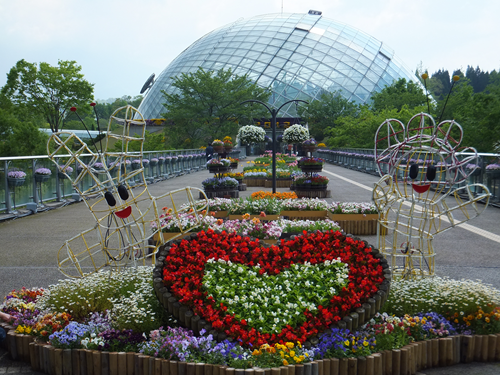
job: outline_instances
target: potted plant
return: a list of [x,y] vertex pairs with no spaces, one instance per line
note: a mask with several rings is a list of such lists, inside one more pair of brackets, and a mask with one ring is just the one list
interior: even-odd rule
[[151,158],[150,163],[149,163],[151,167],[153,167],[157,165],[159,161],[159,159],[155,157],[153,158]]
[[158,164],[160,164],[160,165],[164,164],[166,158],[162,156],[158,157]]
[[206,164],[209,170],[209,172],[214,173],[220,173],[229,171],[231,162],[227,159],[221,159],[219,160],[214,158],[209,161]]
[[500,164],[494,163],[492,164],[490,164],[485,167],[487,175],[491,178],[494,179],[500,177]]
[[465,166],[465,168],[468,174],[469,172],[469,177],[478,176],[481,174],[481,167],[475,164],[470,163]]
[[22,186],[23,185],[25,181],[26,173],[20,170],[12,170],[14,171],[9,171],[7,175],[8,183],[10,187]]
[[219,153],[223,153],[224,151],[224,142],[218,139],[215,139],[212,143],[213,149],[214,147],[214,152]]
[[290,144],[297,143],[301,143],[309,139],[310,137],[308,129],[307,129],[301,125],[297,124],[295,124],[285,130],[283,134],[283,141],[286,143]]
[[139,159],[136,159],[132,160],[132,169],[135,170],[140,169],[141,167],[141,160]]
[[320,158],[312,157],[303,157],[298,161],[298,165],[300,169],[304,172],[318,172],[322,170],[324,162],[324,160]]
[[247,125],[240,128],[238,134],[238,138],[241,144],[245,144],[249,145],[257,143],[264,142],[266,134],[265,130],[260,127],[252,125]]
[[317,143],[313,138],[309,138],[311,139],[308,139],[303,142],[302,143],[302,150],[305,152],[312,152],[316,151],[317,147]]
[[40,183],[43,182],[47,181],[50,177],[52,173],[51,170],[47,168],[42,167],[35,170],[34,175],[35,181]]
[[223,139],[224,147],[224,148],[226,152],[230,152],[232,150],[233,146],[232,138],[228,136],[227,136]]

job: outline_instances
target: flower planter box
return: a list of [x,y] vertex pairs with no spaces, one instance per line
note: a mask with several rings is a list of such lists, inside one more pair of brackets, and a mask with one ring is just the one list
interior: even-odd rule
[[322,171],[323,167],[323,164],[319,165],[299,165],[299,169],[300,168],[302,172],[307,173],[314,172],[318,172]]
[[297,185],[290,185],[293,186],[294,190],[298,190],[302,191],[306,190],[326,190],[327,188],[327,184],[323,185],[315,185],[309,184],[299,185],[295,184]]
[[[260,219],[262,221],[267,221],[278,220],[280,217],[280,215],[272,215],[268,214],[270,215],[266,215],[266,217],[262,217],[259,215],[250,215],[249,221],[250,219],[256,218]],[[243,215],[237,214],[230,214],[228,217],[229,220],[243,220]]]
[[179,232],[164,232],[160,233],[156,233],[153,237],[154,242],[157,243],[159,242],[159,235],[163,236],[162,237],[165,242],[171,241],[175,239],[180,239],[190,234],[190,232],[183,233]]
[[315,152],[317,150],[317,146],[309,145],[303,145],[301,146],[303,151],[306,152]]
[[215,211],[214,213],[214,217],[219,218],[226,218],[228,216],[229,212],[230,211]]
[[478,168],[474,170],[469,176],[470,177],[476,177],[481,175],[481,169]]
[[[26,352],[25,361],[31,365],[33,371],[45,373],[53,373],[57,365],[62,366],[57,368],[58,373],[73,375],[87,373],[104,373],[112,375],[133,374],[139,375],[156,374],[179,374],[188,373],[221,375],[226,368],[219,365],[180,362],[147,356],[140,353],[128,352],[103,352],[80,349],[56,349],[48,344],[33,342],[34,336],[22,335],[20,340],[11,340],[14,331],[3,325],[8,330],[7,345],[9,353],[16,353],[16,361],[22,360],[17,354]],[[330,358],[313,362],[328,370],[323,374],[350,374],[348,367],[366,369],[366,373],[400,375],[417,372],[432,368],[472,362],[496,362],[500,360],[499,351],[494,349],[500,341],[500,333],[489,335],[460,335],[443,338],[415,342],[401,348],[373,354],[367,357],[349,358]],[[273,375],[285,375],[296,372],[296,366],[274,368]],[[241,372],[251,375],[260,371],[256,368]],[[191,316],[190,312],[179,311],[182,319]],[[189,328],[196,330],[193,320],[189,319]],[[164,297],[162,303],[168,311],[167,302]],[[100,364],[97,371],[93,371],[97,362]],[[305,366],[301,364],[299,369],[303,372]],[[27,341],[27,349],[24,348]]]
[[[276,179],[276,187],[279,188],[289,188],[292,184],[292,179],[290,178],[285,178],[281,179]],[[272,177],[270,180],[269,178],[265,180],[265,187],[268,188],[272,187]]]
[[230,166],[231,169],[236,169],[238,168],[238,164],[237,162],[235,163],[231,163]]
[[51,175],[43,174],[38,174],[36,173],[32,176],[34,176],[35,181],[40,183],[49,180],[50,176]]
[[244,178],[244,182],[247,186],[248,187],[264,187],[265,185],[266,178]]
[[9,187],[14,187],[21,186],[24,184],[25,180],[25,178],[18,178],[8,177],[8,183]]
[[204,187],[204,191],[209,192],[218,192],[229,191],[233,191],[238,189],[238,186],[232,186],[216,187],[206,186],[208,187]]
[[284,217],[288,217],[291,220],[313,220],[313,221],[326,219],[327,217],[327,211],[310,211],[290,210],[285,210],[280,212],[280,216]]
[[347,233],[355,235],[373,235],[377,234],[378,214],[369,214],[365,215],[361,214],[334,214],[328,211],[328,218],[338,223],[341,228]]
[[158,163],[157,161],[150,161],[149,165],[152,167],[156,166]]
[[208,168],[210,173],[224,173],[229,171],[230,169],[230,167],[228,166],[209,166]]
[[292,185],[291,190],[295,191],[295,192],[299,198],[330,198],[331,196],[331,191],[329,190],[310,190],[292,189],[293,187]]

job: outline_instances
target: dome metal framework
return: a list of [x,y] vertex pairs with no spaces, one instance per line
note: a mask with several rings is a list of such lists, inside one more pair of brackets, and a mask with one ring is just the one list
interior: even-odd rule
[[[345,98],[358,103],[367,103],[374,92],[378,92],[395,80],[402,78],[416,82],[415,77],[395,55],[394,51],[381,42],[361,31],[339,22],[322,17],[321,12],[311,11],[306,14],[271,14],[258,16],[248,19],[242,19],[210,32],[195,42],[174,59],[158,77],[140,105],[139,110],[147,118],[159,118],[165,110],[162,104],[165,100],[161,90],[173,95],[177,89],[172,86],[173,78],[183,73],[194,73],[200,66],[205,70],[231,69],[236,75],[246,75],[260,86],[273,90],[268,103],[276,109],[288,100],[297,99],[312,101],[319,97],[323,92],[340,92]],[[296,117],[295,105],[290,104],[280,111],[281,117]]]

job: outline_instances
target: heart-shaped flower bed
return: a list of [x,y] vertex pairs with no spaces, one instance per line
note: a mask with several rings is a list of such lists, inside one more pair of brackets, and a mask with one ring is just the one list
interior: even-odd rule
[[162,267],[163,283],[182,305],[189,307],[197,315],[209,322],[215,330],[223,332],[244,344],[260,345],[266,343],[272,344],[281,341],[303,341],[328,328],[365,302],[377,292],[384,279],[383,269],[380,258],[375,257],[366,242],[347,237],[340,232],[324,232],[306,233],[288,240],[281,240],[279,246],[268,246],[255,239],[225,232],[219,233],[209,230],[192,236],[190,240],[175,241],[162,249],[165,259]]

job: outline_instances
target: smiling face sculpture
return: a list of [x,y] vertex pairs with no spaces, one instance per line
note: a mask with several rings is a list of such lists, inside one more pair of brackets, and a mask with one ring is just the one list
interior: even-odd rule
[[[188,231],[182,227],[183,218],[195,212],[194,219],[200,224],[208,207],[208,200],[201,202],[193,199],[193,192],[205,194],[200,189],[189,187],[173,191],[154,197],[149,192],[144,174],[142,146],[144,141],[146,123],[141,114],[133,107],[127,106],[115,111],[110,118],[103,152],[94,152],[81,139],[71,132],[63,131],[52,134],[48,142],[47,147],[49,157],[71,181],[73,186],[88,207],[95,220],[95,226],[66,241],[58,252],[58,263],[60,271],[70,277],[81,277],[105,268],[118,269],[131,265],[145,264],[148,260],[153,263],[159,246],[165,243],[160,231],[162,216],[162,209],[170,208],[173,212],[171,216],[177,221],[180,235]],[[130,142],[140,143],[140,153],[129,152]],[[75,166],[78,173],[74,181],[67,171]],[[121,142],[121,150],[115,152],[110,150],[117,141]],[[123,130],[121,134],[112,133],[116,125]],[[84,180],[91,181],[90,187],[83,190]],[[130,128],[140,129],[138,136],[134,136]],[[94,150],[99,149],[94,143]]]
[[[379,173],[382,177],[376,184],[373,191],[373,199],[379,210],[382,229],[379,241],[379,247],[391,265],[394,275],[404,278],[411,278],[434,275],[435,255],[433,244],[434,236],[478,216],[488,205],[490,194],[486,186],[479,184],[467,184],[467,179],[473,171],[465,168],[468,163],[477,164],[477,152],[472,148],[459,148],[464,133],[460,125],[454,121],[444,121],[437,125],[429,114],[421,113],[412,117],[406,126],[398,120],[389,119],[380,125],[375,136],[375,156]],[[388,234],[392,231],[392,237]]]

